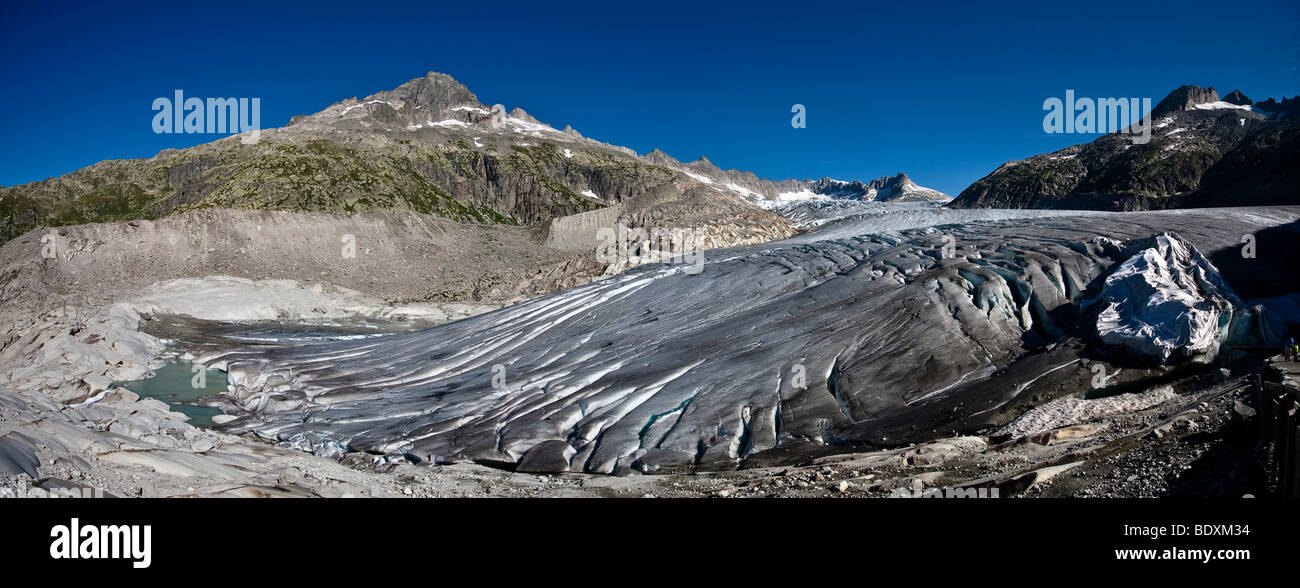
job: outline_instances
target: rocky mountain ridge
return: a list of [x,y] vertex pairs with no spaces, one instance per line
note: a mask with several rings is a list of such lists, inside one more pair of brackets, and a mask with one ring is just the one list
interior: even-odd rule
[[825,178],[812,183],[809,187],[814,193],[825,195],[835,198],[877,202],[947,202],[951,197],[938,191],[917,185],[907,174],[901,172],[897,175],[878,178],[865,183],[858,181],[847,182]]
[[255,145],[235,135],[183,150],[165,150],[150,158],[105,161],[55,178],[0,189],[0,240],[9,240],[35,227],[160,218],[194,209],[225,208],[339,213],[370,212],[416,212],[472,224],[547,225],[551,220],[607,208],[650,193],[658,196],[641,200],[656,205],[683,198],[701,186],[721,202],[739,200],[755,203],[804,190],[805,181],[770,182],[749,172],[719,169],[706,159],[684,164],[657,150],[641,157],[631,149],[586,138],[570,127],[555,129],[519,109],[481,103],[472,91],[448,75],[432,72],[393,89],[338,102],[314,114],[294,116],[285,127],[262,130]]
[[874,202],[947,202],[951,197],[939,191],[917,185],[906,173],[880,177],[864,183],[859,180],[846,181],[825,177],[818,179],[771,181],[760,178],[751,172],[721,169],[706,157],[690,162],[681,162],[658,148],[641,157],[645,161],[680,171],[692,178],[719,191],[731,192],[752,202],[794,200],[822,197],[841,200],[854,200]]
[[1111,133],[1084,144],[1004,164],[963,191],[949,206],[960,208],[1035,208],[1117,210],[1289,204],[1300,202],[1300,116],[1296,98],[1254,103],[1238,89],[1221,98],[1215,89],[1183,85],[1158,103],[1146,120],[1150,127],[1149,143],[1141,143],[1137,134]]

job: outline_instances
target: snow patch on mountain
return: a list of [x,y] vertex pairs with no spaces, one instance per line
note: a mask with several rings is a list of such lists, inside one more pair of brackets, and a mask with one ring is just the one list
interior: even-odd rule
[[1255,109],[1249,105],[1241,105],[1223,101],[1222,100],[1206,103],[1196,104],[1195,108],[1203,110],[1216,110],[1237,109],[1251,112],[1255,112]]
[[829,199],[829,197],[824,195],[814,193],[809,189],[806,188],[796,192],[782,192],[777,195],[777,201],[798,201],[816,199]]
[[695,180],[705,184],[715,184],[715,181],[707,177],[687,171],[683,171],[685,174]]
[[513,130],[516,132],[531,133],[538,133],[545,132],[558,133],[563,134],[558,130],[544,124],[532,122],[518,118],[512,117],[505,117],[505,123],[514,127]]
[[354,109],[373,104],[378,104],[380,103],[385,104],[391,107],[393,106],[391,102],[383,100],[372,100],[347,107],[340,113],[340,117],[346,114],[350,111]]
[[727,188],[750,200],[762,200],[763,196],[757,192],[739,185],[733,182],[726,185]]

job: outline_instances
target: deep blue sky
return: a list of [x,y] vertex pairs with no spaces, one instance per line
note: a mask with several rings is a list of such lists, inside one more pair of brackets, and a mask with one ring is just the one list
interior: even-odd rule
[[[312,113],[342,99],[391,88],[431,70],[450,73],[486,102],[523,107],[542,121],[645,153],[657,146],[684,161],[706,155],[721,167],[746,169],[772,179],[828,176],[862,180],[906,170],[919,183],[954,194],[1004,161],[1091,140],[1092,136],[1043,134],[1041,101],[1071,88],[1081,97],[1162,97],[1181,84],[1214,85],[1222,95],[1237,87],[1254,99],[1300,93],[1300,19],[1295,1],[1026,3],[996,8],[969,1],[900,2],[895,6],[870,6],[860,2],[637,2],[353,2],[320,2],[8,3],[0,20],[0,62],[5,82],[0,97],[0,186],[39,180],[108,159],[151,156],[162,149],[210,142],[212,135],[153,134],[151,101],[180,87],[189,96],[261,97],[263,127],[282,126],[292,115]],[[807,105],[807,129],[792,129],[790,108],[795,102]]]

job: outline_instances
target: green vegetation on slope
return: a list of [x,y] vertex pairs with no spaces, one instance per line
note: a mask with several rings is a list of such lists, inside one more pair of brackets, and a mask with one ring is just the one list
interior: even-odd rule
[[265,137],[257,145],[243,145],[234,136],[184,150],[167,150],[150,159],[106,161],[57,178],[0,189],[0,239],[7,240],[35,227],[157,218],[190,210],[213,207],[351,213],[374,211],[411,211],[468,223],[516,224],[544,222],[550,218],[601,208],[602,204],[578,193],[585,186],[598,186],[618,199],[672,180],[669,170],[612,153],[592,152],[570,159],[553,143],[513,148],[501,154],[492,146],[476,149],[460,140],[439,144],[401,140],[396,142],[334,139],[285,133]]

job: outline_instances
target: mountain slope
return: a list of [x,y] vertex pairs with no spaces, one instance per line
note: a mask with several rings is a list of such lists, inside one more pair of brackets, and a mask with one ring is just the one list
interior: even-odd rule
[[1160,102],[1150,113],[1151,141],[1145,144],[1134,143],[1134,135],[1111,133],[1088,143],[1017,161],[1007,162],[963,191],[949,206],[960,208],[991,207],[1117,210],[1300,203],[1300,118],[1294,115],[1297,100],[1269,101],[1255,105],[1238,90],[1221,100],[1215,90],[1184,85]]
[[[469,223],[544,225],[551,220],[606,208],[650,193],[657,196],[643,200],[652,206],[687,197],[699,189],[724,201],[760,202],[803,189],[807,181],[770,182],[749,173],[719,169],[706,159],[684,164],[659,151],[642,156],[629,149],[586,138],[571,128],[554,129],[517,108],[510,111],[481,103],[471,91],[448,75],[433,72],[390,90],[338,102],[313,115],[295,116],[286,127],[262,130],[258,142],[248,145],[235,135],[183,150],[164,150],[151,158],[105,161],[53,179],[0,189],[0,242],[36,227],[159,218],[194,209],[227,208],[347,213],[373,211],[423,213]],[[752,222],[781,224],[776,216],[759,210]]]
[[149,159],[106,161],[60,177],[0,190],[0,212],[5,240],[41,223],[57,225],[158,217],[198,208],[220,207],[334,212],[413,211],[468,222],[524,224],[592,209],[673,181],[675,173],[638,161],[630,152],[537,124],[521,110],[511,114],[500,129],[487,123],[470,126],[488,112],[466,88],[445,75],[432,73],[393,90],[339,103],[309,117],[297,117],[285,128],[263,130],[258,144],[242,144],[239,137],[228,137],[189,149],[164,151]]

